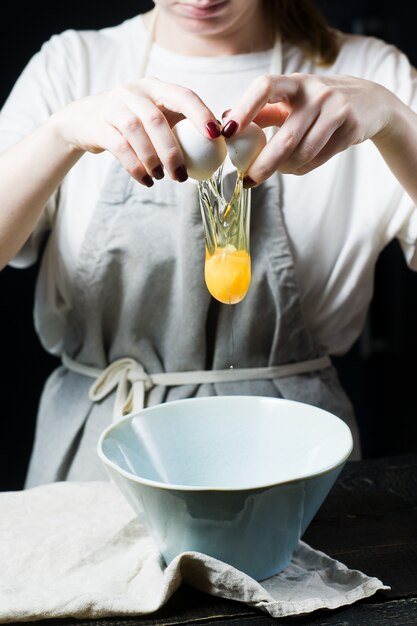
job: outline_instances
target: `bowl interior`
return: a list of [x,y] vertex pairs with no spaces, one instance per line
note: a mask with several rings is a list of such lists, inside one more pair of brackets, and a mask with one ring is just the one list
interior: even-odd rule
[[344,462],[352,450],[352,437],[349,427],[333,414],[307,404],[282,399],[251,396],[216,396],[175,401],[149,408],[125,418],[107,429],[100,439],[98,450],[101,459],[116,470],[127,473],[143,482],[156,482],[163,486],[176,486],[180,488],[247,489],[291,481],[323,473]]

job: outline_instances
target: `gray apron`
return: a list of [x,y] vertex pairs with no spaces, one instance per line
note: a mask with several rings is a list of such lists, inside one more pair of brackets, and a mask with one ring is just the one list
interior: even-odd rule
[[[205,241],[196,185],[189,183],[178,184],[165,177],[149,189],[134,181],[116,161],[104,185],[86,234],[71,287],[73,300],[64,338],[64,365],[55,370],[47,381],[40,401],[34,445],[25,487],[60,480],[104,480],[107,476],[96,454],[97,439],[111,421],[115,395],[117,407],[124,406],[124,412],[177,399],[211,395],[260,395],[286,398],[313,404],[334,413],[349,424],[354,440],[353,459],[360,456],[359,436],[351,404],[340,385],[336,371],[327,357],[320,354],[304,321],[292,254],[283,218],[283,179],[276,175],[252,191],[252,213],[251,236],[252,280],[248,294],[242,302],[232,307],[213,301],[204,284]],[[155,8],[138,77],[144,76],[153,40],[158,12]],[[270,73],[282,74],[281,42],[277,36]],[[231,355],[231,323],[233,327],[234,350]],[[91,377],[98,378],[92,388]]]
[[[282,195],[278,177],[273,177],[252,191],[251,255],[252,259],[252,281],[248,294],[242,302],[231,307],[214,301],[204,283],[205,241],[196,185],[189,183],[179,184],[166,177],[148,189],[135,181],[115,162],[103,187],[100,198],[86,233],[72,287],[73,307],[68,320],[64,342],[66,353],[76,362],[102,370],[118,359],[129,357],[150,373],[222,370],[224,382],[165,385],[157,384],[145,392],[144,406],[190,397],[214,395],[258,395],[287,398],[313,404],[334,413],[349,424],[355,440],[354,458],[359,456],[359,438],[351,405],[340,384],[334,367],[276,378],[235,381],[226,378],[231,359],[235,368],[268,368],[312,360],[321,357],[304,322],[293,259],[282,213]],[[100,434],[111,421],[115,393],[106,393],[98,402],[90,399],[91,378],[62,366],[52,373],[45,386],[40,403],[35,441],[26,486],[61,480],[101,480],[107,477],[96,454],[96,446]],[[231,357],[231,324],[233,324],[234,353]]]

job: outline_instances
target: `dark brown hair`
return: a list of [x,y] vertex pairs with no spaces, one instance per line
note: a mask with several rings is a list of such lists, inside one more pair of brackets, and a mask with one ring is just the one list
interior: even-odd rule
[[331,65],[337,57],[339,49],[339,40],[337,32],[330,28],[322,14],[312,0],[262,0],[268,24],[280,33],[283,40],[292,43],[301,49],[307,57],[314,61],[318,65]]

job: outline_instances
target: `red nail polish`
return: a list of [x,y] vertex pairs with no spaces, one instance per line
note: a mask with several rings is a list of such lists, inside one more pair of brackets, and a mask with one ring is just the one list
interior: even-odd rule
[[243,187],[247,189],[253,187],[256,183],[253,179],[248,176],[245,176],[243,179]]
[[222,133],[225,138],[229,138],[235,133],[238,128],[238,124],[235,120],[230,120],[224,127],[222,131]]
[[221,132],[217,125],[213,122],[211,121],[206,124],[206,128],[211,138],[214,139],[218,138],[221,134]]
[[152,179],[149,175],[145,175],[142,179],[142,183],[148,187],[152,187],[154,185],[154,181]]
[[180,182],[185,182],[188,178],[188,174],[184,165],[181,165],[176,168],[174,172],[177,181]]
[[152,174],[156,180],[159,180],[163,178],[164,177],[164,173],[162,165],[158,165],[152,170]]

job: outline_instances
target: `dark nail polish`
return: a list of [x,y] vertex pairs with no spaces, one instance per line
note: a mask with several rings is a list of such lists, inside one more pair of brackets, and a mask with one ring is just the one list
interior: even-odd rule
[[182,166],[177,167],[174,172],[176,179],[179,182],[183,182],[187,180],[188,178],[188,174],[184,165],[180,165]]
[[253,187],[256,183],[253,179],[248,176],[245,176],[243,179],[243,187],[247,189]]
[[224,127],[222,131],[222,133],[225,138],[229,138],[235,133],[238,128],[238,125],[236,121],[232,120],[230,120]]
[[149,175],[145,175],[142,179],[142,183],[148,187],[152,187],[154,185],[154,181],[152,179]]
[[219,128],[215,123],[211,121],[206,124],[206,128],[211,138],[214,139],[218,138],[221,134],[221,132]]
[[152,170],[152,174],[155,179],[158,180],[162,179],[164,177],[164,173],[162,165],[158,165]]
[[230,113],[231,109],[229,109],[225,110],[222,114],[222,119],[223,119]]

